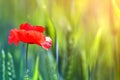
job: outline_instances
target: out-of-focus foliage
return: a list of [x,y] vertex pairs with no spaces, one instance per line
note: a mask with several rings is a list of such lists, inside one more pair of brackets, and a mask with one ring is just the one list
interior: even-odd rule
[[50,50],[46,51],[39,46],[35,45],[29,45],[28,66],[29,71],[28,74],[30,80],[120,80],[120,30],[120,0],[0,0],[0,51],[2,51],[0,55],[0,80],[25,80],[25,49],[26,45],[20,42],[18,46],[8,45],[8,40],[9,30],[13,28],[19,28],[20,24],[28,22],[32,25],[41,25],[45,27],[45,34],[51,37],[53,42],[52,48]]

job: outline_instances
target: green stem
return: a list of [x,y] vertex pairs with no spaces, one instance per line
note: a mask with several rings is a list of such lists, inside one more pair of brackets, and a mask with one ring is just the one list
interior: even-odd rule
[[26,46],[26,80],[28,80],[28,43]]

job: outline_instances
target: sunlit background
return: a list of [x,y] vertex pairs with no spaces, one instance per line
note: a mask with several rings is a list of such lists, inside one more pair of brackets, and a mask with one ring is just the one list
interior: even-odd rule
[[120,0],[0,0],[0,57],[0,80],[25,80],[25,50],[26,44],[22,43],[22,42],[17,46],[12,45],[8,45],[8,37],[10,29],[15,28],[19,28],[19,25],[27,22],[33,25],[41,25],[45,27],[45,34],[51,37],[53,42],[51,49],[47,51],[43,49],[37,45],[29,45],[28,56],[29,80],[120,80]]

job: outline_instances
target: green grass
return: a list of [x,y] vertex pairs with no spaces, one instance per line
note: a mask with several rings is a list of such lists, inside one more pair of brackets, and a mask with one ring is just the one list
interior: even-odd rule
[[105,0],[98,1],[90,0],[92,1],[84,0],[85,1],[79,0],[70,0],[72,1],[66,0],[26,0],[0,0],[0,52],[1,50],[0,59],[0,80],[25,80],[25,47],[24,43],[21,43],[17,46],[12,45],[8,45],[8,40],[9,30],[13,28],[19,28],[20,24],[28,22],[32,25],[41,25],[45,27],[45,31],[44,33],[52,38],[52,46],[50,50],[46,51],[39,46],[35,45],[29,45],[28,56],[29,80],[120,80],[120,43],[120,27],[119,1],[115,0],[109,1],[110,0],[103,1]]

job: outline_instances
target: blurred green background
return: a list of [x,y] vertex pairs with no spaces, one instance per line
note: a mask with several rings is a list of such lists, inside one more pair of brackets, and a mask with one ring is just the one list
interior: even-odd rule
[[120,80],[120,0],[0,0],[0,54],[0,80],[25,80],[25,65],[26,67],[25,60],[25,49],[26,45],[22,42],[17,46],[12,45],[8,45],[8,37],[10,29],[15,28],[19,28],[19,25],[27,22],[33,25],[41,25],[45,27],[45,34],[51,37],[53,43],[51,49],[47,51],[43,49],[37,45],[29,45],[29,51],[28,49],[29,57],[28,55],[29,80]]

